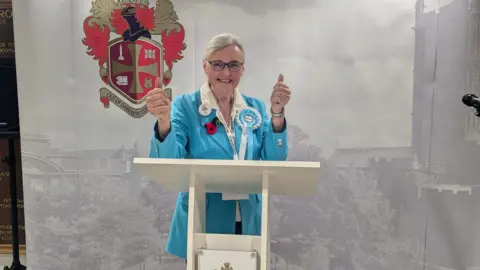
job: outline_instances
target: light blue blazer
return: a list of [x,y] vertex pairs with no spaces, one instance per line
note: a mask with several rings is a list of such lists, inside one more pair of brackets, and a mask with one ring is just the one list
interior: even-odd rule
[[[205,116],[200,113],[199,108],[202,103],[208,101],[212,102],[212,94],[208,86],[204,86],[202,89],[191,94],[182,95],[175,98],[172,103],[171,130],[169,134],[162,142],[159,138],[156,123],[154,129],[154,134],[151,141],[150,158],[225,159],[233,159],[234,153],[230,142],[227,137],[225,128],[221,125],[217,127],[217,132],[212,135],[207,134],[205,124],[210,122],[215,118],[217,110],[216,103],[213,103],[211,113]],[[245,106],[256,109],[260,113],[262,120],[262,124],[252,132],[253,138],[249,140],[246,149],[245,159],[258,160],[286,160],[288,151],[287,140],[287,128],[279,133],[275,133],[272,128],[272,124],[266,110],[265,104],[260,100],[243,95],[236,91],[235,106]],[[234,234],[236,219],[236,200],[222,200],[222,193],[207,193],[206,198],[206,233],[227,234]],[[181,192],[178,196],[166,248],[167,252],[182,258],[186,258],[188,211],[188,192]],[[260,235],[261,221],[261,194],[251,194],[248,200],[240,200],[239,205],[242,224],[242,232],[246,235]],[[239,152],[242,130],[237,121],[234,121],[236,137],[236,151]]]

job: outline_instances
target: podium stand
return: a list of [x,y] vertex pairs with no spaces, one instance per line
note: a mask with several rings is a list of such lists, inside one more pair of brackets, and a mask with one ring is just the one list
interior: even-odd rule
[[[313,196],[316,192],[316,188],[320,170],[320,162],[257,161],[221,160],[165,159],[135,158],[134,162],[142,171],[150,174],[154,181],[158,182],[167,190],[174,192],[189,192],[187,250],[187,270],[252,270],[256,269],[265,270],[270,270],[269,195],[284,195]],[[205,208],[206,210],[205,200],[207,192],[247,194],[262,194],[262,202],[261,236],[210,234],[206,233]]]

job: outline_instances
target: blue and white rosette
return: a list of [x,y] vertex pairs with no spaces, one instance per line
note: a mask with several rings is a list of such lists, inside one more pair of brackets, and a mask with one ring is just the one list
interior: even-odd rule
[[[262,118],[260,112],[252,107],[248,107],[243,109],[237,114],[236,119],[237,123],[242,129],[242,134],[239,155],[239,160],[253,160],[253,130],[257,129],[261,126],[262,122]],[[244,155],[247,154],[247,156]]]
[[250,107],[248,107],[243,109],[237,114],[236,118],[237,124],[243,128],[249,128],[253,130],[254,130],[260,127],[262,123],[262,119],[261,115],[257,109]]

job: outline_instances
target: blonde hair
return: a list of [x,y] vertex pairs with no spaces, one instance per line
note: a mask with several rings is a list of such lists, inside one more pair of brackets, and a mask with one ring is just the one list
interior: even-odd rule
[[211,38],[211,39],[208,43],[205,52],[205,59],[206,59],[213,54],[231,45],[235,45],[237,47],[244,53],[244,49],[242,44],[241,43],[239,38],[235,35],[231,33],[223,33],[215,36]]

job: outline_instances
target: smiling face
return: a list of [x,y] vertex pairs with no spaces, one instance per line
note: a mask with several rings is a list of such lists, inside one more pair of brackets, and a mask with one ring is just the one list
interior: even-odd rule
[[235,45],[230,45],[216,52],[207,57],[203,64],[205,72],[212,90],[217,96],[223,96],[232,95],[239,83],[244,71],[243,60],[244,62],[244,54],[242,50]]

